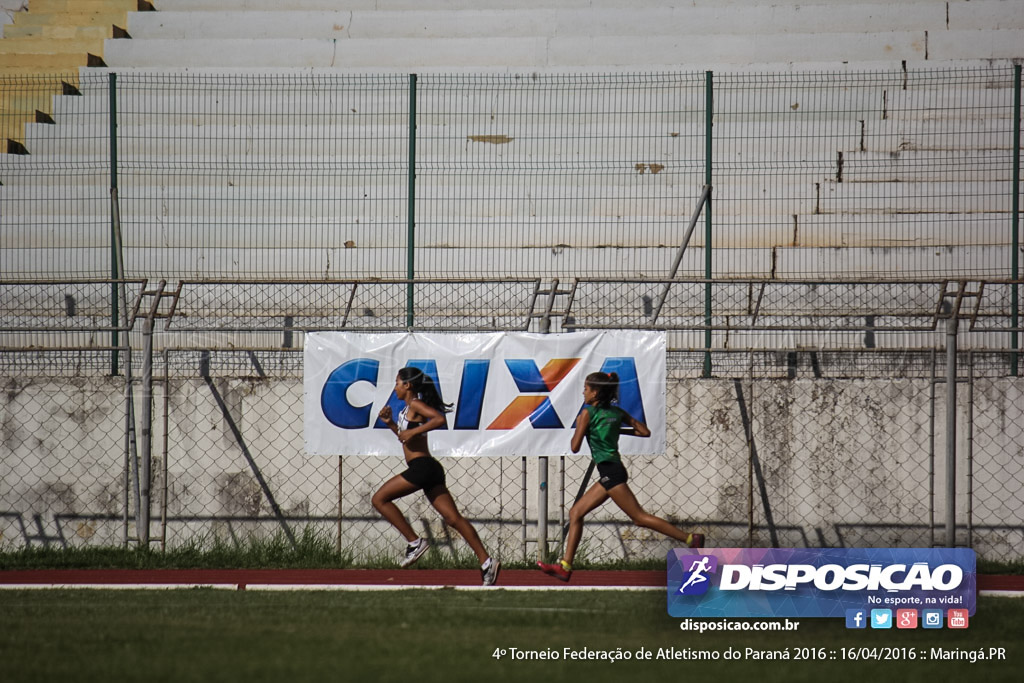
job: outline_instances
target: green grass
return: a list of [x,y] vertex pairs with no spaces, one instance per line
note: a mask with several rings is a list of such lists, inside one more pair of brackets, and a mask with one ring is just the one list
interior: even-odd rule
[[[680,620],[667,616],[662,591],[487,591],[419,590],[374,592],[270,592],[181,589],[164,591],[38,590],[0,590],[0,670],[5,683],[66,680],[81,683],[120,681],[297,681],[584,681],[665,680],[728,676],[727,680],[790,681],[862,681],[866,679],[909,681],[1018,681],[1024,648],[1018,635],[1024,630],[1024,599],[982,598],[967,631],[849,631],[841,619],[805,619],[797,632],[715,632],[702,635],[679,630]],[[563,648],[635,652],[643,647],[656,654],[659,648],[742,653],[739,661],[690,662],[652,659],[648,661],[515,661],[507,654],[510,649],[563,652]],[[972,649],[1006,647],[1006,661],[843,661],[842,648],[896,646],[929,652],[934,647]],[[795,653],[799,647],[824,648],[837,658],[814,661],[757,661],[745,657],[747,648]],[[500,648],[507,652],[498,660],[492,656]]]
[[[0,570],[51,569],[279,569],[396,568],[404,545],[397,539],[392,552],[375,557],[356,557],[350,552],[337,550],[335,537],[312,527],[306,527],[297,533],[294,544],[281,533],[265,538],[255,536],[229,541],[217,536],[196,539],[165,551],[134,547],[27,547],[0,553]],[[580,569],[665,570],[665,557],[607,561],[590,559],[585,542],[579,549],[574,567]],[[476,568],[476,559],[468,549],[453,553],[432,547],[418,565],[427,569]],[[1024,560],[997,562],[978,559],[978,572],[984,574],[1024,574]],[[505,568],[533,568],[533,560],[524,561],[502,557]],[[554,561],[559,553],[552,551],[547,560]]]
[[977,571],[983,574],[1024,575],[1024,560],[1008,561],[994,561],[984,560],[979,558],[977,564]]
[[295,537],[295,546],[282,534],[266,538],[250,537],[239,543],[229,542],[217,537],[197,540],[165,551],[132,547],[115,547],[53,548],[31,547],[0,553],[0,570],[28,569],[199,569],[257,568],[276,569],[300,568],[304,569],[347,568],[354,566],[351,554],[338,552],[334,541],[325,534],[307,528]]

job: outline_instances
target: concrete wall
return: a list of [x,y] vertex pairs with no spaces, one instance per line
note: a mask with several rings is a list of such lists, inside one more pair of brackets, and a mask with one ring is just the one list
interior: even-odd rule
[[436,69],[515,70],[710,68],[723,65],[810,64],[1007,59],[1023,57],[1019,41],[1024,22],[1012,0],[920,0],[899,3],[868,1],[765,2],[761,0],[683,3],[564,0],[557,2],[451,2],[447,1],[346,3],[340,10],[336,2],[297,0],[284,4],[246,0],[212,3],[202,0],[157,0],[157,13],[134,14],[129,23],[133,41],[111,41],[105,54],[110,65],[133,68],[309,68],[417,71]]
[[[685,527],[704,529],[715,546],[746,546],[751,499],[755,546],[922,546],[931,543],[929,482],[930,388],[927,380],[802,380],[788,381],[674,380],[669,382],[667,455],[628,462],[635,490],[644,507]],[[170,383],[167,467],[169,543],[206,542],[213,535],[229,541],[281,532],[264,485],[295,532],[308,524],[334,538],[341,475],[343,545],[360,557],[393,555],[401,542],[368,504],[374,489],[402,467],[398,458],[309,458],[302,451],[302,388],[300,380],[180,380]],[[123,385],[115,379],[9,380],[0,418],[0,547],[15,548],[26,544],[111,545],[121,542],[123,502]],[[967,524],[968,452],[973,459],[974,545],[983,557],[1004,560],[1020,556],[1024,534],[1024,444],[1021,431],[1024,381],[998,378],[975,383],[973,439],[969,441],[967,389],[959,391],[957,519]],[[517,458],[445,459],[451,488],[464,512],[478,523],[486,543],[508,558],[521,556],[521,461]],[[586,533],[586,552],[594,559],[662,556],[670,542],[631,526],[612,505],[595,513]],[[937,543],[942,543],[944,468],[943,390],[937,387],[934,502]],[[420,495],[401,503],[416,527],[443,541],[451,536]],[[154,492],[162,490],[162,395],[157,395]],[[586,458],[567,458],[566,495],[570,503],[586,466]],[[553,458],[549,472],[552,521],[558,520],[561,461]],[[528,461],[527,515],[536,520],[537,461]],[[752,477],[748,431],[757,452]],[[244,437],[245,449],[234,436],[232,421]],[[229,418],[218,408],[217,395],[227,407]],[[466,549],[455,539],[452,551]],[[548,536],[559,537],[555,522]],[[962,528],[957,543],[967,542]]]

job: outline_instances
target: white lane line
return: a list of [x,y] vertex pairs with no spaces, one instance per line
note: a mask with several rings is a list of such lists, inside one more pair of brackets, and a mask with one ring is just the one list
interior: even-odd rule
[[313,591],[383,591],[406,590],[434,590],[487,591],[499,590],[516,591],[631,591],[657,590],[664,591],[665,587],[635,586],[489,586],[418,585],[372,584],[241,584],[237,583],[223,584],[186,583],[172,584],[129,584],[43,583],[21,584],[0,584],[0,589],[72,589],[149,590],[193,589],[202,588],[229,590],[292,591],[308,590]]

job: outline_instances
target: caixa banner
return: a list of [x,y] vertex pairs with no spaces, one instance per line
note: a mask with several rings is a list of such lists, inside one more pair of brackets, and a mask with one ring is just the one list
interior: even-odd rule
[[845,617],[848,611],[895,610],[960,609],[974,615],[976,596],[976,555],[971,549],[903,548],[852,548],[830,549],[789,548],[763,549],[737,548],[677,549],[669,551],[667,569],[668,613],[676,617]]
[[407,366],[419,368],[436,383],[445,402],[453,405],[445,428],[430,432],[430,447],[435,456],[570,455],[569,445],[576,418],[583,405],[582,394],[585,376],[595,371],[616,372],[620,378],[619,405],[636,418],[650,425],[651,438],[621,437],[620,448],[624,454],[663,454],[665,450],[665,404],[666,344],[664,332],[590,331],[561,334],[501,333],[457,334],[423,333],[387,333],[383,334],[326,332],[308,334],[304,351],[304,432],[307,453],[322,455],[402,455],[401,444],[377,416],[385,405],[397,416],[404,404],[395,395],[396,372]]

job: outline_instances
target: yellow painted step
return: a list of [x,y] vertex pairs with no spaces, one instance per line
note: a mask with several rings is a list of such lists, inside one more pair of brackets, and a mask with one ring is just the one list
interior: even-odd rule
[[40,120],[47,120],[52,112],[52,97],[65,91],[63,81],[75,87],[79,80],[78,68],[89,66],[102,66],[103,41],[108,38],[128,37],[120,27],[126,26],[128,12],[154,10],[149,0],[29,0],[28,11],[15,13],[12,24],[3,27],[3,38],[0,42],[0,142],[7,145],[0,152],[24,153],[25,125]]
[[74,54],[48,54],[44,55],[34,54],[0,54],[0,68],[7,67],[24,67],[54,70],[63,70],[90,65],[91,60],[95,66],[96,56],[91,59],[89,54],[83,52]]
[[32,82],[36,82],[46,79],[56,82],[64,81],[77,87],[79,83],[79,67],[58,68],[50,67],[0,66],[0,86],[9,87],[28,80]]
[[3,146],[0,153],[22,153],[24,149],[26,124],[41,122],[52,122],[53,98],[66,93],[69,89],[73,91],[73,85],[50,78],[36,83],[32,77],[24,77],[28,81],[7,79],[0,100],[0,142]]
[[6,91],[0,99],[0,114],[22,114],[34,112],[38,110],[48,113],[52,111],[52,97],[61,92],[60,87],[47,84],[45,89],[35,86],[30,90],[16,92]]
[[55,14],[48,13],[44,14],[36,14],[19,12],[14,15],[13,26],[103,26],[112,25],[125,26],[127,13],[123,12],[82,13],[78,12]]
[[16,26],[8,24],[3,30],[4,37],[0,44],[9,39],[22,38],[43,38],[57,40],[75,40],[79,39],[102,40],[114,37],[114,25],[90,26],[27,26]]
[[140,4],[138,0],[29,0],[28,7],[28,13],[61,13],[98,12],[117,12],[138,11]]
[[66,88],[64,83],[59,80],[52,79],[38,80],[31,79],[23,80],[4,79],[4,87],[0,93],[0,113],[9,114],[31,114],[38,110],[48,114],[52,113],[53,107],[53,97],[64,93]]
[[79,72],[77,67],[56,68],[51,67],[0,66],[0,90],[17,85],[26,81],[35,82],[45,80],[64,81],[76,87],[79,85]]
[[[8,114],[0,111],[0,126],[3,132],[3,138],[0,138],[0,144],[8,140],[25,145],[26,137],[26,128],[27,124],[36,123],[48,123],[52,124],[53,120],[41,110],[36,110],[42,113],[37,115],[35,110],[28,114]],[[5,143],[0,148],[8,146]]]
[[90,53],[100,55],[103,51],[103,39],[51,39],[43,37],[36,38],[6,38],[0,41],[0,55],[40,55]]
[[24,118],[4,115],[0,115],[0,144],[3,144],[0,148],[0,153],[7,153],[7,141],[15,141],[13,142],[24,144],[24,125],[26,122]]
[[24,145],[25,139],[25,125],[31,123],[54,123],[51,115],[45,111],[43,107],[38,107],[28,111],[16,111],[8,112],[0,108],[0,129],[2,129],[2,137],[0,143],[6,140],[13,140]]

